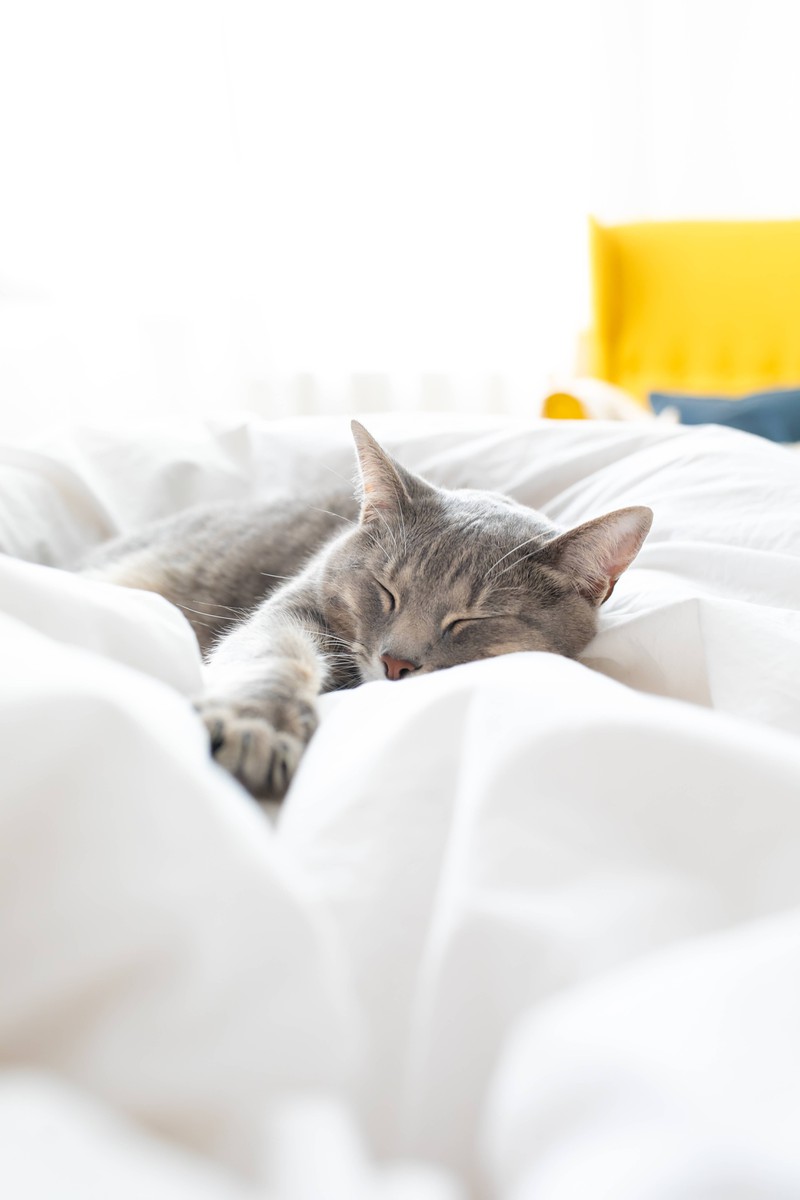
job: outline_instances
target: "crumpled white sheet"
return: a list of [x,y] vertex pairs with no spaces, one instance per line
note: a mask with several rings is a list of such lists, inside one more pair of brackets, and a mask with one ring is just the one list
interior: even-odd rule
[[610,601],[584,665],[542,655],[515,655],[393,685],[381,682],[323,700],[324,717],[275,829],[211,761],[187,699],[199,687],[200,663],[188,624],[160,598],[92,583],[33,563],[68,564],[99,538],[199,499],[275,492],[354,469],[346,421],[260,423],[247,420],[64,432],[30,447],[0,447],[0,547],[29,562],[0,557],[0,1139],[0,1192],[18,1197],[109,1195],[109,1179],[126,1177],[132,1194],[305,1197],[606,1197],[657,1200],[800,1195],[798,1024],[800,950],[800,472],[785,450],[731,431],[444,418],[366,418],[367,425],[405,461],[445,484],[502,488],[566,525],[625,504],[649,503],[657,513],[650,539]]

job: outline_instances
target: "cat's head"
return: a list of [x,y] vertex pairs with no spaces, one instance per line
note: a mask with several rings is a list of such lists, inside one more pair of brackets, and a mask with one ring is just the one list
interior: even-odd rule
[[359,525],[330,548],[322,581],[326,606],[352,642],[361,680],[406,678],[478,659],[519,651],[546,651],[577,656],[596,633],[598,607],[609,597],[618,578],[635,558],[650,528],[653,513],[646,507],[623,508],[562,534],[534,510],[491,492],[439,489],[403,467],[388,455],[359,423],[352,424],[359,464],[361,509]]

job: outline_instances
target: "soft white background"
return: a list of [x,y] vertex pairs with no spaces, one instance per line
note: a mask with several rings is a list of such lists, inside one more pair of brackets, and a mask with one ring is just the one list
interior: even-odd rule
[[247,407],[268,414],[400,407],[529,412],[544,380],[573,367],[578,334],[588,320],[586,217],[591,211],[608,220],[697,215],[796,215],[800,210],[796,67],[800,9],[792,0],[478,0],[407,0],[402,5],[366,0],[71,0],[0,2],[0,422],[7,433],[48,418]]

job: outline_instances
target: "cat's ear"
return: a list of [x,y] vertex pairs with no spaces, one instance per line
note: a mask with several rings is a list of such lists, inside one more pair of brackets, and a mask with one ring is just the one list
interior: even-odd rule
[[430,490],[427,484],[397,463],[378,443],[358,421],[352,420],[351,427],[358,459],[360,479],[361,521],[365,523],[371,520],[385,519],[402,514],[404,508],[424,491]]
[[609,598],[619,577],[630,565],[638,553],[651,527],[654,514],[648,507],[625,508],[597,518],[555,538],[537,556],[538,560],[566,574],[585,597],[597,607]]

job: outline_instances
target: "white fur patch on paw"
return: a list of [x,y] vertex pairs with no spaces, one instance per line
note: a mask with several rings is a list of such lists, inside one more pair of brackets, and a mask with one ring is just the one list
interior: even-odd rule
[[202,705],[200,714],[209,732],[211,753],[217,762],[231,773],[257,799],[277,800],[283,798],[293,777],[305,747],[305,742],[289,733],[279,731],[266,719],[249,715],[241,716],[234,707]]

